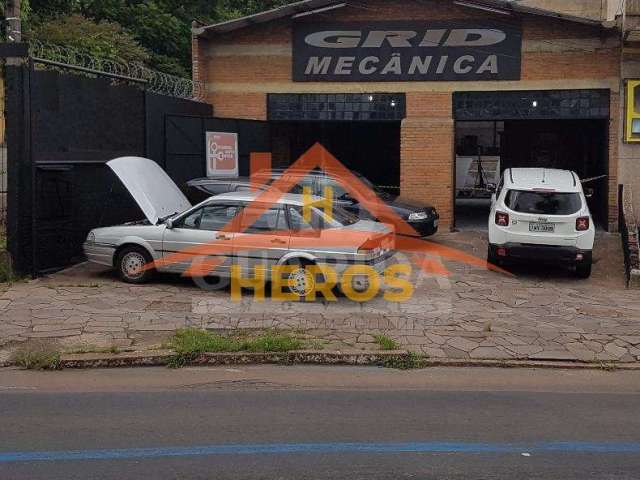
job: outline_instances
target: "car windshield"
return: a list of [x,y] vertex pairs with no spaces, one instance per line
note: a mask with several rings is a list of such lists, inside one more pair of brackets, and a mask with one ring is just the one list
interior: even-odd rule
[[566,193],[552,192],[530,191],[511,190],[507,192],[505,200],[507,207],[514,211],[522,213],[552,215],[570,215],[579,211],[582,206],[581,198],[579,193]]

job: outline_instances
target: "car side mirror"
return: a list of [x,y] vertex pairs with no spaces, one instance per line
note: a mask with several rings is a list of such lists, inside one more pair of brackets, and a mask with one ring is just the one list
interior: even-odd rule
[[593,197],[595,192],[593,188],[587,188],[584,193],[586,198],[591,198]]
[[166,228],[169,229],[173,229],[174,225],[172,219],[167,219],[165,222]]

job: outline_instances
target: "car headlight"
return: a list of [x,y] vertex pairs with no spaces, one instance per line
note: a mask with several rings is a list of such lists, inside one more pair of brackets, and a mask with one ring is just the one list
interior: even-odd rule
[[429,214],[426,212],[414,212],[409,215],[408,220],[411,221],[416,221],[425,220],[429,218]]
[[95,234],[92,232],[90,232],[87,237],[86,241],[88,242],[86,243],[95,243]]

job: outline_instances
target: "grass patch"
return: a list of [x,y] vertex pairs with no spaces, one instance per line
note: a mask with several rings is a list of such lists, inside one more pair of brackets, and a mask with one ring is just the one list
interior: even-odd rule
[[409,352],[409,353],[386,359],[382,365],[386,368],[390,368],[404,370],[425,368],[427,364],[426,357],[417,354],[413,352]]
[[51,346],[43,343],[33,343],[22,347],[13,354],[12,359],[13,363],[23,368],[31,370],[56,370],[60,368],[60,352]]
[[273,332],[272,333],[268,333],[248,341],[243,345],[243,349],[252,352],[286,352],[302,348],[304,342],[290,335]]
[[236,336],[226,336],[198,329],[180,329],[169,341],[167,346],[175,351],[176,355],[169,361],[169,366],[174,368],[183,366],[200,354],[205,353],[236,352],[286,352],[302,348],[304,342],[289,334],[270,332],[264,333],[256,337]]
[[389,351],[392,350],[400,350],[400,345],[396,341],[384,335],[375,335],[374,338],[376,343],[380,346],[381,350]]

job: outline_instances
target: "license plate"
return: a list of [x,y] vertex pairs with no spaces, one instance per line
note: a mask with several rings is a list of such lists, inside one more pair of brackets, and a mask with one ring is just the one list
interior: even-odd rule
[[530,232],[553,233],[555,230],[555,225],[552,223],[548,223],[530,222],[529,225],[529,230]]

